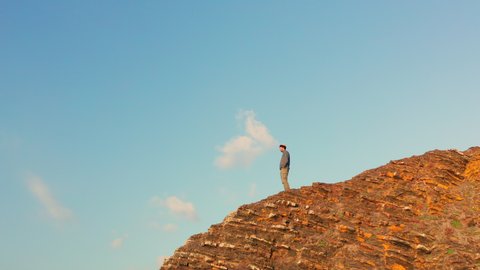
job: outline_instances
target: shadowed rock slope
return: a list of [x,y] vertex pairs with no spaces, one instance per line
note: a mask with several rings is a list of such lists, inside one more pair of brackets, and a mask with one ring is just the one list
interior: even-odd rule
[[390,269],[394,270],[417,269],[480,269],[480,146],[462,152],[454,150],[428,152],[423,155],[390,162],[384,166],[364,172],[348,181],[334,184],[314,183],[310,186],[274,195],[256,203],[241,206],[238,210],[226,217],[222,223],[211,226],[208,232],[193,236],[166,261],[161,269],[289,269]]

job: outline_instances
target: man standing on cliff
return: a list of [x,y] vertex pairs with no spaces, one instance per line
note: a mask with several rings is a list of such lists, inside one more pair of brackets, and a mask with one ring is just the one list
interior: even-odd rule
[[285,191],[289,191],[290,189],[288,182],[288,175],[290,167],[290,155],[288,151],[286,150],[287,146],[283,144],[279,146],[279,150],[283,153],[280,162],[280,170],[281,180],[284,187]]

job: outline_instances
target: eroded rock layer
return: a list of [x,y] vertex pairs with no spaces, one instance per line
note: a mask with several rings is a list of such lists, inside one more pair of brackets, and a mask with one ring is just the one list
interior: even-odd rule
[[480,269],[480,148],[476,147],[463,152],[453,150],[428,152],[423,155],[390,162],[384,166],[364,172],[348,181],[334,184],[315,183],[311,186],[277,194],[256,203],[242,206],[224,219],[222,223],[214,225],[205,233],[194,235],[165,262],[161,269],[249,269],[254,270],[293,269],[390,269],[394,270],[417,269]]

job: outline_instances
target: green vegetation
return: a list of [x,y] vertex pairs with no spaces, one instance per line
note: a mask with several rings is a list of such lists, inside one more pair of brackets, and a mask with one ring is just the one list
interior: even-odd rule
[[463,228],[462,227],[462,223],[458,220],[452,220],[451,222],[451,226],[457,229]]
[[449,255],[451,255],[455,253],[455,250],[453,249],[448,249],[446,253]]
[[318,242],[318,245],[323,248],[328,246],[328,242],[324,241],[326,240],[322,240]]

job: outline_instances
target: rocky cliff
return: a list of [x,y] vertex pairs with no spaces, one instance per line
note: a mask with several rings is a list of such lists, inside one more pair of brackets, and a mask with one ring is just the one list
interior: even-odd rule
[[394,270],[417,269],[480,269],[480,146],[462,152],[455,150],[427,152],[423,155],[390,162],[384,166],[364,172],[348,181],[334,184],[314,183],[310,186],[274,195],[259,202],[243,206],[225,218],[223,222],[213,226],[205,233],[194,235],[165,262],[161,269],[249,269],[253,270],[268,269],[389,269]]

